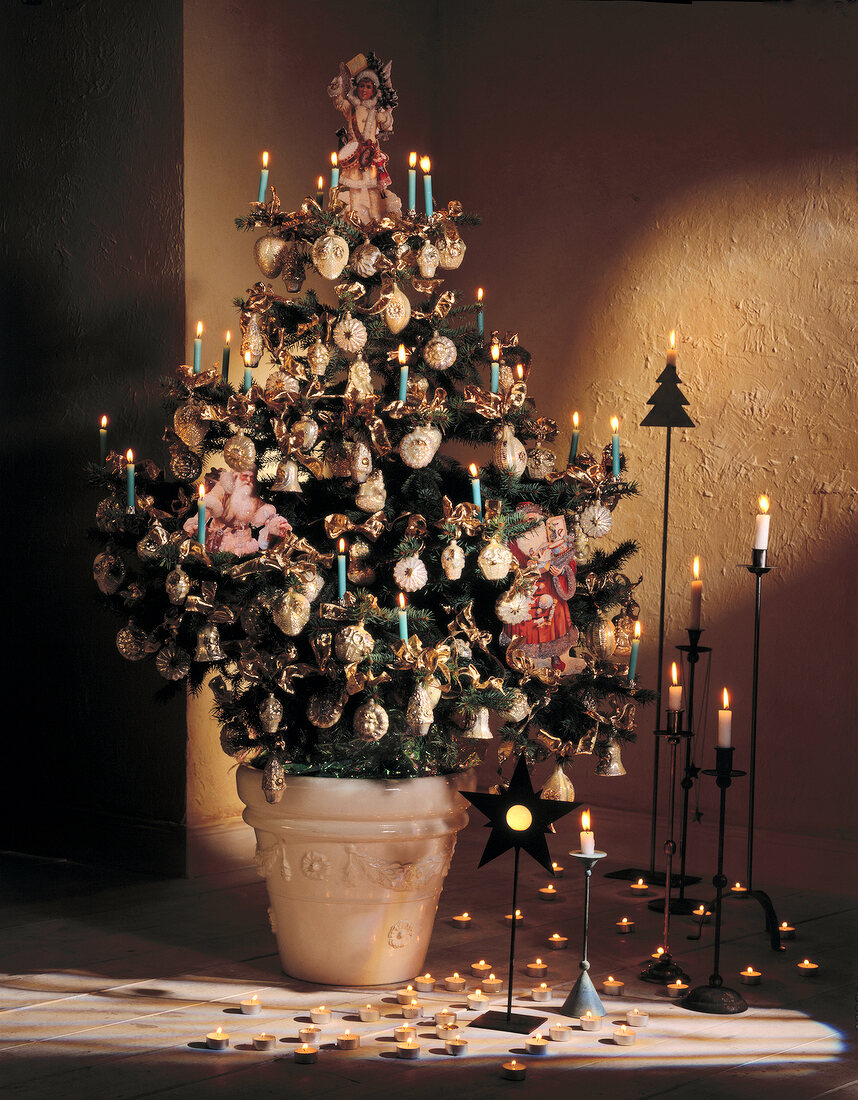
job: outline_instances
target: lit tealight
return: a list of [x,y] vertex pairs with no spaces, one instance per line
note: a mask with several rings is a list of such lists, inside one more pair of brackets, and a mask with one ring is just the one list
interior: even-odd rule
[[812,962],[805,958],[803,961],[797,964],[803,976],[807,977],[812,976],[817,972],[819,968],[818,964]]
[[589,1009],[584,1015],[579,1018],[579,1023],[583,1031],[599,1031],[602,1027],[602,1016],[594,1015]]
[[626,1025],[621,1025],[619,1029],[614,1030],[613,1037],[615,1044],[623,1046],[633,1045],[636,1038],[635,1032],[631,1028]]
[[624,987],[624,982],[613,978],[613,976],[609,976],[602,984],[603,991],[606,995],[615,996],[620,996]]
[[667,987],[668,996],[672,999],[677,999],[683,996],[688,991],[689,985],[678,979],[676,981],[668,984]]
[[420,992],[433,992],[436,984],[435,980],[430,973],[426,973],[426,974],[415,979],[414,984],[415,988]]
[[531,977],[546,977],[548,968],[541,958],[538,958],[532,962],[526,964],[526,970]]
[[339,1049],[348,1050],[357,1049],[360,1045],[360,1036],[352,1033],[347,1028],[345,1032],[337,1037],[337,1045]]
[[414,1000],[409,1003],[411,1004],[401,1006],[401,1014],[404,1019],[415,1019],[419,1017],[423,1014],[423,1005]]
[[242,1014],[255,1015],[261,1011],[261,1003],[259,1000],[258,995],[254,994],[250,999],[240,1001],[240,1009]]
[[625,915],[620,921],[616,922],[616,929],[619,934],[626,934],[634,932],[635,922],[628,919]]
[[559,895],[553,884],[549,884],[539,889],[539,894],[542,899],[550,901],[559,897]]
[[637,1008],[633,1008],[626,1013],[626,1020],[628,1025],[632,1027],[644,1027],[648,1026],[649,1018],[649,1014]]
[[564,873],[564,868],[556,862],[552,861],[552,869],[555,877],[563,877]]
[[397,1057],[405,1059],[417,1059],[420,1054],[420,1046],[416,1039],[409,1039],[409,1040],[396,1043],[396,1051]]
[[464,990],[466,985],[466,979],[460,976],[458,972],[454,972],[454,974],[445,978],[445,986],[448,991],[456,992],[460,992]]
[[462,1038],[458,1034],[445,1040],[445,1049],[446,1053],[455,1056],[462,1056],[468,1053],[468,1042]]
[[359,1009],[359,1015],[361,1022],[369,1023],[380,1021],[380,1012],[379,1008],[371,1004],[367,1004]]
[[502,1076],[507,1079],[512,1080],[517,1080],[521,1081],[526,1079],[526,1065],[513,1059],[511,1062],[503,1063],[501,1069]]
[[664,948],[660,946],[650,957],[655,960],[660,960],[665,953]]
[[416,1039],[416,1029],[413,1027],[405,1025],[401,1025],[394,1028],[394,1038],[397,1043],[405,1042]]
[[568,937],[562,936],[558,933],[554,932],[548,939],[548,943],[551,949],[556,950],[561,950],[568,947]]
[[470,968],[473,975],[481,979],[489,974],[492,969],[491,964],[488,964],[484,959],[480,959],[479,962],[471,964]]
[[570,1040],[573,1035],[573,1030],[570,1026],[557,1022],[549,1025],[549,1036],[552,1041],[559,1042],[565,1042]]
[[261,1033],[252,1037],[253,1046],[255,1050],[264,1051],[275,1049],[276,1043],[276,1036],[268,1033]]
[[520,909],[515,909],[515,916],[513,919],[513,914],[506,914],[505,919],[507,923],[512,924],[514,918],[516,922],[523,920],[523,915]]
[[553,994],[552,989],[543,981],[538,987],[534,987],[531,991],[531,996],[534,1001],[547,1001],[551,999]]
[[748,985],[759,985],[761,981],[761,972],[754,969],[749,965],[746,969],[740,972],[742,983]]
[[494,973],[490,973],[489,977],[482,979],[481,984],[484,991],[490,994],[497,994],[503,987],[503,983],[502,979],[496,977]]
[[649,890],[648,884],[640,877],[637,882],[630,884],[630,890],[635,894],[646,894]]
[[731,888],[731,893],[735,895],[742,895],[747,894],[747,888],[739,882],[736,882]]
[[525,1041],[525,1046],[528,1053],[532,1055],[541,1056],[547,1054],[548,1045],[547,1041],[540,1033],[527,1037]]
[[295,1048],[293,1058],[296,1063],[305,1064],[309,1064],[317,1062],[318,1058],[318,1048],[312,1046],[306,1043]]
[[785,920],[779,927],[780,938],[784,940],[791,940],[795,938],[795,932],[796,930],[794,926],[790,926]]
[[315,1008],[311,1008],[309,1013],[312,1024],[330,1023],[332,1014],[330,1009],[323,1005]]
[[464,929],[468,928],[473,920],[467,911],[463,913],[452,917],[452,923],[457,927]]
[[226,1050],[229,1046],[230,1035],[224,1032],[220,1026],[214,1032],[206,1034],[206,1043],[209,1049],[218,1050]]
[[398,990],[396,994],[398,1003],[401,1005],[408,1004],[414,999],[415,990],[414,986],[409,984],[405,989]]

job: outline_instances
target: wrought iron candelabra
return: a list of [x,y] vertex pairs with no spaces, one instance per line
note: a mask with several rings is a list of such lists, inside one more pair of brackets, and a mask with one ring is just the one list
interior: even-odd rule
[[585,875],[584,910],[584,922],[582,958],[579,964],[580,975],[560,1011],[562,1015],[573,1018],[579,1018],[589,1012],[595,1016],[605,1016],[605,1010],[589,974],[590,964],[588,958],[589,911],[590,883],[592,868],[599,860],[605,857],[607,853],[602,851],[595,851],[591,854],[576,851],[568,853],[578,860],[582,866]]

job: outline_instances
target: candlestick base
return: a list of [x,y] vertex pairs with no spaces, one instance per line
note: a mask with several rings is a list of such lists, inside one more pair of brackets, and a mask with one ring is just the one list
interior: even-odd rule
[[586,969],[580,975],[562,1007],[558,1011],[560,1015],[575,1019],[585,1015],[588,1011],[594,1016],[606,1016],[606,1010]]
[[504,1010],[489,1010],[466,1025],[470,1028],[475,1028],[519,1034],[527,1034],[547,1021],[548,1016],[526,1015],[508,1015]]
[[[685,897],[676,897],[671,899],[669,912],[673,915],[690,915],[704,903],[701,899],[697,899]],[[664,913],[665,898],[657,898],[647,902],[649,911]],[[699,877],[685,876],[685,884],[701,881]],[[681,880],[673,885],[682,885],[682,876],[674,876]]]
[[711,1014],[728,1015],[738,1014],[746,1011],[748,1006],[739,993],[729,988],[721,986],[706,985],[697,987],[676,1002],[679,1006],[693,1011]]
[[669,985],[679,980],[690,984],[690,977],[672,958],[669,953],[665,953],[659,959],[654,961],[640,973],[640,979],[655,984]]
[[[662,871],[657,871],[647,867],[631,867],[605,873],[604,877],[625,881],[636,882],[642,877],[650,886],[664,886],[666,882],[666,873]],[[683,876],[678,873],[673,873],[670,878],[673,889],[682,885],[692,885],[701,881],[701,877],[688,875]]]

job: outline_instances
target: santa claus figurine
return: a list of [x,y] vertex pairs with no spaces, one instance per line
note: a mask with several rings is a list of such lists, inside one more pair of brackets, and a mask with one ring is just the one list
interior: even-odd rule
[[[205,542],[207,551],[229,552],[241,556],[246,556],[268,548],[272,539],[281,538],[290,533],[291,527],[286,519],[278,515],[274,506],[263,502],[258,495],[253,471],[235,471],[227,469],[211,470],[205,479],[206,535]],[[190,535],[196,534],[198,519],[193,515],[184,523],[184,530]]]

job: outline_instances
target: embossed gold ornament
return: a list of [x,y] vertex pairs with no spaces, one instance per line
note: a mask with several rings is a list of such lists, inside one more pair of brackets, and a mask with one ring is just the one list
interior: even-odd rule
[[389,717],[387,712],[381,704],[373,700],[369,700],[358,707],[354,714],[353,721],[353,729],[357,737],[364,742],[377,742],[387,733],[389,726]]
[[344,663],[358,663],[373,653],[375,641],[366,629],[363,623],[359,622],[346,627],[337,633],[334,640],[334,648],[337,658]]
[[202,417],[203,406],[196,402],[187,402],[175,410],[173,419],[174,431],[181,441],[192,451],[198,449],[208,432],[210,425]]
[[175,605],[181,605],[190,593],[191,583],[189,575],[179,566],[169,572],[165,581],[165,588],[169,601]]
[[202,463],[199,457],[185,445],[174,441],[169,447],[170,455],[170,468],[174,477],[181,481],[194,482],[200,475],[202,471]]
[[541,790],[540,797],[556,801],[575,802],[575,791],[574,786],[565,771],[562,763],[558,762],[549,778]]
[[417,427],[405,435],[400,443],[399,452],[405,464],[414,469],[424,468],[432,461],[440,446],[442,439],[442,434],[439,429],[431,425]]
[[118,632],[116,639],[117,650],[126,660],[135,661],[143,659],[147,654],[147,637],[145,632],[134,623],[130,623]]
[[261,726],[264,732],[270,733],[274,733],[279,729],[284,713],[283,706],[279,699],[270,692],[259,706],[258,712]]
[[472,740],[489,740],[493,738],[489,723],[489,710],[485,707],[478,707],[473,718],[467,726],[462,735],[465,739]]
[[189,654],[173,642],[166,642],[155,656],[156,669],[162,677],[170,681],[174,682],[184,678],[189,674],[191,662]]
[[126,566],[122,558],[107,549],[96,556],[93,563],[93,578],[100,591],[106,595],[112,595],[119,591],[127,574]]
[[267,278],[276,278],[283,268],[290,247],[288,242],[278,235],[274,234],[265,234],[257,239],[254,243],[253,250],[254,259],[262,274]]
[[396,335],[403,331],[410,321],[412,313],[411,305],[407,295],[394,283],[384,306],[384,313],[385,321],[392,334]]
[[441,336],[436,329],[432,337],[423,348],[423,359],[430,368],[439,371],[444,371],[450,368],[457,359],[457,351],[455,343],[446,336]]
[[594,504],[585,508],[580,517],[580,526],[583,533],[589,537],[600,538],[609,533],[612,527],[612,512],[602,504]]
[[333,727],[340,721],[347,696],[345,690],[336,685],[330,685],[310,697],[307,709],[308,718],[313,725],[324,729]]
[[285,789],[285,773],[283,763],[279,756],[275,754],[270,754],[263,770],[262,783],[262,789],[267,802],[271,804],[279,803]]
[[301,633],[309,620],[311,610],[309,601],[305,595],[296,589],[290,589],[274,599],[271,604],[271,615],[276,625],[288,636],[295,636]]
[[507,576],[512,566],[514,558],[509,548],[493,536],[485,545],[478,555],[478,564],[484,576],[489,580],[501,580]]
[[527,464],[527,453],[521,441],[516,437],[512,428],[508,425],[504,425],[501,435],[495,443],[493,460],[496,468],[513,476],[519,477],[523,474]]
[[406,711],[406,725],[407,731],[410,736],[424,737],[430,730],[434,716],[430,695],[423,684],[418,684],[413,691],[408,703]]
[[614,627],[611,621],[600,618],[587,627],[584,635],[585,643],[592,654],[599,660],[608,660],[614,653],[616,646],[616,639]]
[[225,659],[226,655],[221,647],[219,629],[215,623],[210,622],[205,624],[197,631],[197,641],[194,660],[201,662],[215,662]]
[[381,469],[374,469],[360,486],[355,499],[356,506],[362,511],[369,513],[376,512],[384,508],[387,495]]
[[457,580],[461,578],[465,563],[465,554],[460,544],[454,539],[442,552],[441,557],[442,567],[448,579],[453,580]]
[[413,592],[425,586],[428,576],[426,567],[422,560],[416,555],[411,555],[395,563],[393,573],[394,579],[401,590]]
[[315,267],[324,278],[331,280],[338,278],[348,262],[349,256],[348,243],[344,238],[335,233],[333,227],[329,227],[324,235],[316,240],[312,246],[311,253]]
[[310,366],[313,373],[320,376],[325,374],[328,365],[330,361],[330,351],[320,339],[317,339],[307,353],[307,361]]

